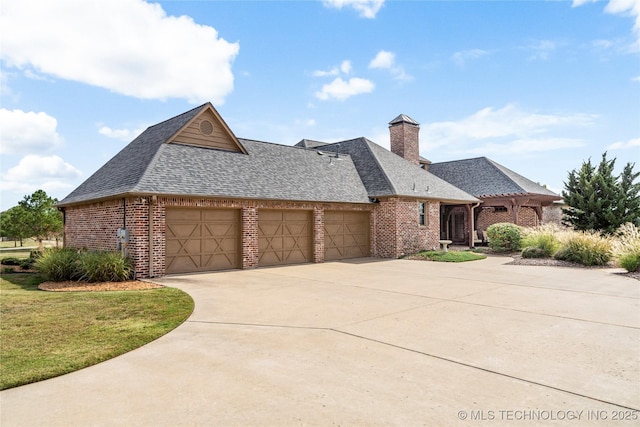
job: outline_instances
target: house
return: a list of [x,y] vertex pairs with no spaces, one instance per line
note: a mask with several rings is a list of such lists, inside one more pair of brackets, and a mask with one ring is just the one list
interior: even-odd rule
[[[440,203],[470,204],[479,202],[476,198],[364,138],[324,145],[319,149],[286,146],[237,138],[212,105],[208,103],[166,121],[150,127],[58,204],[64,214],[65,244],[70,247],[111,250],[118,244],[118,229],[126,230],[123,239],[129,254],[134,260],[137,277],[150,277],[174,273],[322,261],[366,256],[395,257],[421,249],[438,247]],[[399,122],[391,126],[391,133],[408,131],[406,141],[417,153],[417,127],[409,123]]]
[[[473,212],[476,231],[485,231],[491,224],[508,222],[527,227],[537,226],[543,223],[543,208],[551,207],[554,202],[563,199],[555,193],[503,166],[485,157],[438,163],[428,165],[428,171],[483,201]],[[462,207],[451,206],[443,210],[441,220],[441,235],[455,243],[466,243],[469,233],[467,216],[470,212]]]
[[423,249],[439,247],[444,213],[460,210],[466,213],[463,229],[475,231],[475,207],[483,203],[479,198],[426,170],[435,166],[419,156],[418,140],[419,124],[402,114],[390,123],[391,152],[364,138],[329,144],[303,139],[295,147],[238,138],[211,104],[207,103],[147,129],[58,204],[63,213],[65,246],[109,251],[121,246],[134,260],[137,278],[153,277],[167,274],[325,261],[373,256],[392,258]]

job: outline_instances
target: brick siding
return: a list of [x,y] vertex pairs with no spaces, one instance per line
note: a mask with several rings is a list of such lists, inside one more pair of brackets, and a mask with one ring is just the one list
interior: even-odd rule
[[[257,201],[168,197],[140,197],[136,198],[118,199],[65,208],[65,246],[95,250],[116,250],[118,241],[116,236],[117,228],[126,228],[129,232],[128,254],[134,261],[136,274],[138,278],[161,276],[165,271],[166,228],[165,207],[241,208],[242,268],[252,268],[258,266],[258,209],[298,209],[314,211],[313,231],[314,235],[314,262],[322,262],[324,258],[324,233],[323,214],[325,209],[338,210],[360,210],[371,211],[372,205],[358,205]],[[149,241],[153,242],[152,258],[149,257]],[[153,229],[149,230],[149,217],[153,218]],[[371,241],[376,241],[372,232]]]
[[[476,222],[476,230],[486,230],[490,225],[498,223],[513,223],[513,216],[512,207],[508,206],[506,211],[494,211],[493,207],[477,208],[480,209]],[[538,218],[536,211],[534,207],[525,206],[520,208],[518,214],[518,220],[515,224],[525,227],[534,227],[540,224]]]
[[419,126],[414,125],[402,122],[389,126],[390,136],[390,144],[391,152],[415,164],[419,164]]
[[[372,205],[303,202],[256,201],[250,200],[193,198],[185,197],[157,197],[153,196],[110,200],[65,208],[65,246],[95,250],[117,250],[117,228],[126,228],[129,232],[128,254],[133,259],[137,278],[162,276],[165,272],[166,240],[166,207],[232,208],[241,210],[242,269],[258,267],[259,252],[258,241],[258,209],[290,209],[307,210],[313,212],[312,222],[313,230],[313,262],[324,262],[324,210],[370,211],[370,252],[373,257],[396,258],[404,254],[438,246],[439,232],[439,202],[425,202],[427,225],[419,225],[418,200],[391,198]],[[153,226],[150,231],[149,224],[151,217]]]
[[409,253],[417,252],[424,249],[433,249],[438,247],[439,233],[440,226],[439,221],[439,212],[440,206],[438,202],[430,202],[424,201],[425,205],[426,226],[419,225],[419,201],[414,199],[388,198],[381,200],[374,212],[376,224],[376,255],[385,258],[396,258]]

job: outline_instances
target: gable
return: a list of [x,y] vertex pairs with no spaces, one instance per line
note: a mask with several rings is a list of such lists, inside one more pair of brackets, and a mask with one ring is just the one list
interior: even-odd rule
[[167,143],[176,143],[216,149],[227,151],[246,153],[244,148],[228,127],[224,121],[212,107],[205,108],[174,136],[167,141]]

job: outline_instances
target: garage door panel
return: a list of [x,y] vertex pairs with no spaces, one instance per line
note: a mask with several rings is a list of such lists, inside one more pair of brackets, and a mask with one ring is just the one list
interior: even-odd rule
[[258,215],[259,247],[259,266],[291,264],[309,262],[312,256],[311,245],[312,238],[311,233],[311,213],[307,211],[267,210],[260,210]]
[[370,232],[370,216],[368,212],[346,211],[325,211],[324,227],[325,241],[325,260],[333,260],[365,257],[370,255],[370,242],[369,238]]
[[230,269],[240,267],[240,211],[236,209],[205,209],[167,208],[166,213],[166,273],[176,273]]

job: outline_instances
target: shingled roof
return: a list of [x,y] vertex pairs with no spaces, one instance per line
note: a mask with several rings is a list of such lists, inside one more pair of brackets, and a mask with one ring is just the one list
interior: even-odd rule
[[540,185],[493,161],[485,157],[437,163],[432,163],[429,167],[430,172],[461,189],[481,199],[493,197],[524,195],[551,200],[561,200],[560,196]]
[[366,203],[370,202],[367,192],[351,159],[347,155],[342,162],[333,161],[313,150],[243,139],[238,139],[247,153],[229,151],[167,142],[210,104],[205,104],[166,121],[150,127],[58,204],[62,206],[90,201],[136,194],[224,197],[305,201]]
[[323,152],[339,153],[339,156],[349,155],[354,163],[362,181],[368,192],[370,197],[398,196],[415,197],[426,199],[434,199],[450,203],[472,203],[480,201],[469,194],[382,147],[364,137],[316,147],[318,151]]
[[[236,138],[211,104],[207,103],[147,129],[58,204],[63,206],[132,195],[157,195],[219,197],[250,199],[355,203],[370,203],[371,199],[387,196],[402,196],[437,200],[453,203],[477,203],[476,198],[419,167],[364,138],[332,144],[304,139],[294,147],[252,140]],[[203,135],[196,135],[201,139],[191,143],[193,129],[205,117],[214,123],[225,140],[221,145],[215,141],[205,141]]]

